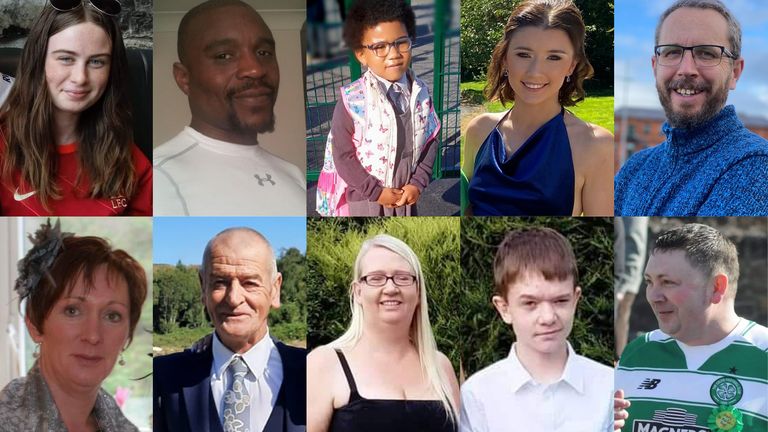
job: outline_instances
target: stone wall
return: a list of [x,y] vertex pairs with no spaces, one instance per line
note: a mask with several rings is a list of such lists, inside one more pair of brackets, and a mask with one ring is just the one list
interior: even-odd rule
[[[685,223],[693,222],[702,223],[716,228],[735,243],[739,254],[740,274],[735,308],[738,315],[764,325],[768,322],[768,218],[730,217],[721,218],[650,218],[649,224],[648,247],[649,252],[658,237],[662,232]],[[659,328],[651,308],[645,298],[645,287],[642,286],[633,306],[630,322],[629,341],[640,333]]]
[[[34,19],[38,16],[44,5],[43,1],[17,0],[3,0],[0,4],[0,47],[22,47]],[[121,28],[126,46],[142,48],[152,48],[153,27],[152,20],[153,0],[122,0],[122,11],[119,18]]]

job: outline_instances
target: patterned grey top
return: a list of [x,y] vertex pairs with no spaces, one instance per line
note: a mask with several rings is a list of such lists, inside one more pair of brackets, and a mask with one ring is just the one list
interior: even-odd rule
[[[26,377],[16,379],[10,382],[0,393],[0,432],[68,432],[61,418],[45,381],[36,362]],[[100,388],[92,413],[100,432],[138,432],[137,428],[126,419],[112,396]]]

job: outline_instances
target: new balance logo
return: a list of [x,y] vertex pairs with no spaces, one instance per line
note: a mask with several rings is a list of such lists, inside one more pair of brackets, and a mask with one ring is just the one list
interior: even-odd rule
[[636,388],[639,389],[650,390],[655,389],[660,382],[662,380],[658,379],[655,379],[647,378]]
[[257,180],[258,181],[260,186],[264,186],[264,182],[266,181],[270,182],[273,186],[277,184],[273,181],[270,174],[266,173],[266,178],[262,179],[258,174],[254,174],[254,176]]

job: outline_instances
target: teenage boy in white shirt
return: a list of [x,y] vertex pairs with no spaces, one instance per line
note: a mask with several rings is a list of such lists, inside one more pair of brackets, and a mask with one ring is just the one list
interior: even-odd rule
[[462,408],[460,423],[460,432],[510,432],[515,431],[580,432],[613,431],[613,369],[576,354],[567,340],[572,328],[574,315],[581,293],[575,256],[568,240],[556,231],[546,227],[509,232],[498,248],[494,263],[495,292],[492,301],[503,321],[512,326],[516,339],[507,358],[493,364],[471,376],[461,388]]

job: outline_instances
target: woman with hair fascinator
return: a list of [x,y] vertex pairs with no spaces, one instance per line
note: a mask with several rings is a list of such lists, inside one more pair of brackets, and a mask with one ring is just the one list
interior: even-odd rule
[[5,102],[0,109],[0,215],[152,215],[152,171],[148,160],[132,142],[132,121],[127,84],[129,79],[126,53],[116,16],[121,11],[118,0],[49,0],[32,26],[20,59],[16,79]]
[[48,431],[58,432],[85,431],[133,432],[139,430],[125,418],[113,397],[100,387],[120,357],[123,366],[122,352],[131,343],[147,293],[147,278],[143,267],[123,250],[113,248],[105,239],[62,232],[58,221],[53,227],[48,221],[30,239],[34,245],[19,263],[19,275],[14,288],[24,309],[26,326],[35,345],[35,362],[25,377],[14,379],[0,393],[0,430],[17,432]]

